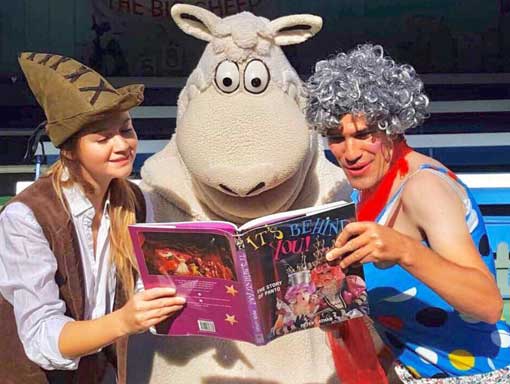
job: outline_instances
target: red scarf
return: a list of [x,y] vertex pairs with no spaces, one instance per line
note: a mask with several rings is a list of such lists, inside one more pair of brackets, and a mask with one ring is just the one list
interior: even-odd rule
[[[335,338],[334,331],[327,331],[329,344],[331,348],[337,374],[343,384],[388,384],[388,379],[378,359],[370,333],[363,318],[355,318],[335,325],[335,330],[340,333],[340,339]],[[397,176],[404,177],[409,171],[408,161],[404,157],[413,150],[404,141],[399,141],[394,146],[393,154],[390,167],[375,189],[371,192],[362,194],[357,209],[357,221],[374,221],[387,203],[392,187]]]
[[408,163],[405,156],[412,151],[405,141],[400,141],[394,144],[393,154],[390,167],[374,190],[368,192],[366,191],[361,193],[360,200],[357,207],[357,221],[374,221],[387,203],[390,196],[390,193],[397,175],[401,178],[408,174],[409,168]]

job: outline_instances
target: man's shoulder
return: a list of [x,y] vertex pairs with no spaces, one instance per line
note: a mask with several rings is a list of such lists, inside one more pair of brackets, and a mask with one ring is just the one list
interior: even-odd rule
[[431,187],[445,183],[445,177],[449,177],[446,170],[440,170],[434,167],[435,168],[423,168],[411,173],[406,182],[405,190],[416,189],[421,189],[422,193],[430,184]]
[[401,197],[402,204],[405,210],[421,216],[427,216],[427,213],[432,213],[445,208],[452,208],[456,206],[461,207],[461,201],[457,192],[451,184],[456,182],[446,173],[425,170],[421,170],[412,175],[407,181],[403,189]]

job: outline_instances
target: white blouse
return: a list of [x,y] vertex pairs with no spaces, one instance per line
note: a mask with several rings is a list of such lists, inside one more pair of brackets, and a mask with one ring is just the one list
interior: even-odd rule
[[[56,259],[39,224],[30,208],[21,203],[12,203],[0,214],[0,294],[13,306],[18,332],[27,357],[41,367],[48,370],[62,369],[71,370],[78,368],[79,359],[65,359],[59,351],[58,342],[63,326],[74,319],[64,315],[66,308],[65,304],[59,297],[59,290],[55,280],[57,265]],[[95,253],[93,247],[92,222],[96,211],[77,184],[62,191],[68,204],[77,236],[83,265],[85,282],[85,319],[95,319],[112,311],[114,300],[116,280],[114,266],[109,263],[110,244],[108,235],[110,226],[110,220],[107,208],[110,201],[106,201],[97,236]],[[152,206],[148,197],[144,195],[147,209],[147,222],[153,221]],[[141,286],[141,282],[137,281],[137,291]]]

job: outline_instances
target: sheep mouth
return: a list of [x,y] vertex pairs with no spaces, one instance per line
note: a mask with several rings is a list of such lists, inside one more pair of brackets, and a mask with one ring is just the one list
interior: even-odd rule
[[193,186],[200,201],[218,216],[237,222],[241,222],[281,211],[285,211],[289,209],[298,197],[307,176],[310,165],[310,161],[305,161],[299,169],[292,175],[278,184],[269,187],[258,184],[251,192],[243,196],[237,194],[233,191],[219,187],[219,189],[193,178]]
[[[246,196],[249,196],[262,189],[266,186],[265,182],[261,182],[256,185],[256,186],[246,193]],[[219,184],[219,188],[225,192],[231,195],[236,196],[240,196],[240,194],[234,191],[225,185],[223,184]]]

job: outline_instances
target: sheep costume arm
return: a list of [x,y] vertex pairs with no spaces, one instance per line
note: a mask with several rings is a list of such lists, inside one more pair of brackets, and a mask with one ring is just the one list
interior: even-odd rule
[[[282,211],[349,199],[350,188],[341,169],[329,162],[324,155],[324,146],[315,132],[307,125],[303,111],[304,99],[301,81],[279,46],[303,43],[322,28],[322,18],[311,15],[290,15],[270,21],[246,12],[221,19],[207,10],[192,5],[176,4],[171,11],[174,21],[185,33],[208,42],[203,55],[179,96],[176,131],[165,148],[147,160],[142,170],[142,188],[151,196],[157,221],[226,220],[240,224],[256,217]],[[155,338],[148,335],[137,337],[132,344],[130,356],[145,356],[129,363],[132,382],[171,383],[329,383],[337,382],[333,363],[324,332],[318,328],[280,338],[263,347],[238,342],[198,337]],[[154,359],[148,358],[156,351]]]

